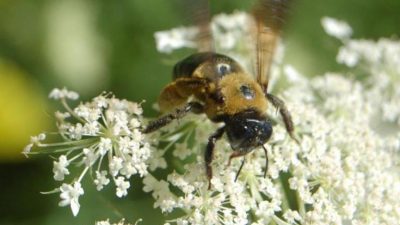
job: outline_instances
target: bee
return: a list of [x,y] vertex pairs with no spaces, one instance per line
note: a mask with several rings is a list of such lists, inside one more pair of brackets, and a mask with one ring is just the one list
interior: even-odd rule
[[[283,100],[267,92],[270,69],[273,56],[282,28],[284,18],[287,10],[288,0],[259,0],[252,11],[252,16],[254,17],[256,54],[255,66],[256,72],[255,76],[247,73],[240,64],[229,56],[217,53],[213,49],[210,40],[211,33],[208,25],[209,21],[202,18],[197,20],[200,32],[199,45],[208,47],[212,50],[195,53],[178,62],[173,69],[173,81],[164,88],[159,97],[158,103],[161,111],[168,113],[149,123],[143,133],[149,133],[157,130],[173,121],[181,118],[189,113],[204,114],[213,122],[223,124],[209,137],[204,154],[206,174],[208,179],[210,188],[213,172],[211,164],[213,160],[216,142],[226,134],[227,139],[233,151],[229,158],[228,166],[232,159],[238,157],[247,155],[255,149],[261,147],[265,153],[265,165],[264,176],[265,178],[268,166],[267,148],[263,145],[270,139],[273,132],[272,123],[268,120],[267,109],[270,103],[279,111],[289,135],[296,141],[294,134],[294,127],[290,114]],[[236,180],[244,164],[244,158],[234,180]]]

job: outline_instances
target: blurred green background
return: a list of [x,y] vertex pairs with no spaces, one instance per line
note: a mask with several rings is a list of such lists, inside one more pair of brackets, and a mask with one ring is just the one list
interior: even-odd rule
[[[138,0],[100,1],[78,0],[0,0],[0,217],[0,224],[58,225],[69,224],[93,224],[96,219],[112,218],[116,221],[122,216],[133,222],[140,218],[145,220],[140,224],[161,224],[163,217],[158,209],[154,211],[150,195],[141,192],[141,186],[133,186],[127,198],[117,199],[111,187],[99,193],[94,190],[88,178],[84,196],[80,198],[82,209],[75,219],[68,208],[57,207],[59,195],[41,195],[39,191],[47,191],[59,185],[52,180],[52,163],[48,156],[38,156],[27,160],[19,153],[29,141],[29,136],[44,130],[55,129],[52,125],[52,112],[57,108],[56,104],[47,99],[47,94],[54,87],[67,87],[80,93],[84,100],[98,95],[104,90],[113,92],[117,97],[137,101],[146,100],[144,107],[147,116],[156,116],[150,105],[156,100],[160,89],[171,80],[171,67],[182,55],[167,55],[156,52],[153,35],[157,31],[190,24],[190,19],[185,15],[181,0],[156,0],[146,1]],[[312,76],[329,71],[336,71],[344,69],[334,63],[339,41],[325,35],[320,24],[321,17],[330,16],[347,21],[354,28],[354,38],[378,39],[380,37],[390,37],[397,38],[400,31],[400,0],[367,1],[363,0],[336,0],[314,1],[298,0],[291,6],[291,16],[284,34],[286,46],[286,61],[292,64],[304,74]],[[248,9],[253,1],[234,0],[212,0],[211,5],[213,14],[221,12],[229,13],[236,9]]]

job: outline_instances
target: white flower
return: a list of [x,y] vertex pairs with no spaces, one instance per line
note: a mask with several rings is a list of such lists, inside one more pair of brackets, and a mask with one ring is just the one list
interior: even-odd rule
[[109,221],[110,220],[105,220],[107,221],[97,221],[95,225],[111,225]]
[[198,30],[194,28],[190,28],[180,27],[181,28],[176,28],[166,31],[160,31],[155,33],[154,35],[156,40],[157,46],[157,50],[160,52],[167,53],[171,53],[173,50],[185,47],[191,47],[191,48],[195,47],[195,43],[192,41],[197,33],[199,31]]
[[107,171],[104,170],[100,172],[98,171],[96,171],[96,180],[95,178],[94,182],[96,185],[96,189],[99,191],[103,189],[103,187],[107,185],[110,181],[111,180],[106,177],[107,173]]
[[117,188],[116,189],[116,195],[121,198],[122,197],[127,195],[127,189],[129,189],[130,185],[131,184],[127,181],[125,181],[125,178],[121,176],[120,176],[114,181]]
[[[254,42],[251,29],[252,21],[252,17],[244,12],[235,12],[232,14],[220,14],[215,16],[211,22],[210,28],[213,38],[213,45],[219,52],[226,53],[231,53],[229,55],[241,62],[242,66],[249,70],[253,68],[251,66],[252,64],[251,57],[245,57],[241,54],[237,54],[237,51],[232,51],[239,49],[241,53],[245,52],[247,54],[253,51],[253,44]],[[192,48],[196,47],[200,49],[205,46],[196,46],[198,32],[199,32],[197,27],[180,27],[165,31],[160,31],[155,33],[155,37],[158,51],[164,53],[170,53],[175,50],[183,48]]]
[[123,166],[120,171],[121,174],[128,178],[130,178],[132,175],[137,173],[137,171],[136,167],[135,167],[133,162],[125,161],[123,164]]
[[42,141],[44,141],[46,139],[46,135],[43,133],[40,134],[36,136],[31,136],[29,144],[25,146],[22,152],[25,156],[26,157],[28,158],[29,154],[30,154],[33,147],[36,146],[40,146]]
[[188,148],[187,143],[176,143],[175,145],[175,149],[173,153],[175,157],[177,157],[182,160],[183,160],[192,154],[192,153]]
[[[395,193],[399,193],[400,181],[398,170],[400,145],[398,140],[400,121],[400,93],[397,88],[400,84],[400,41],[383,39],[376,42],[368,40],[351,40],[352,29],[345,22],[323,17],[321,21],[327,33],[339,39],[343,42],[337,57],[337,61],[349,67],[348,74],[355,74],[351,77],[336,73],[328,73],[312,78],[303,75],[291,66],[283,66],[284,78],[281,69],[273,66],[271,74],[271,84],[283,82],[289,84],[281,94],[292,114],[293,120],[300,143],[299,147],[292,141],[281,124],[276,125],[270,141],[264,145],[268,148],[269,166],[266,180],[259,176],[265,168],[264,153],[257,149],[246,156],[246,161],[236,183],[233,180],[242,160],[233,160],[230,167],[225,167],[231,150],[223,137],[217,144],[213,157],[213,177],[211,181],[211,190],[207,190],[208,182],[204,174],[204,158],[198,154],[203,149],[214,127],[200,117],[183,119],[157,137],[168,146],[174,146],[173,155],[183,159],[190,155],[198,155],[196,162],[190,163],[179,161],[180,173],[174,172],[168,176],[167,182],[155,179],[149,175],[144,177],[145,191],[151,191],[158,207],[164,212],[183,210],[186,215],[168,222],[172,224],[353,224],[396,224],[400,219],[399,213],[400,205],[393,197]],[[229,15],[221,15],[213,19],[212,26],[216,47],[230,53],[247,38],[237,36],[236,29],[241,29],[234,24],[245,23],[245,19],[235,22]],[[269,115],[274,122],[281,120],[273,107],[269,107]],[[233,53],[236,59],[250,58],[245,51],[240,50]],[[150,162],[158,162],[166,150],[161,148]],[[287,204],[296,204],[297,210],[288,209]],[[249,214],[256,215],[257,221],[249,221]],[[392,129],[387,129],[383,121],[392,123]],[[193,123],[197,125],[195,131],[187,127]],[[174,185],[174,191],[169,190],[169,184]],[[190,144],[193,131],[194,145]],[[353,78],[364,76],[360,81]],[[150,164],[152,168],[160,168],[155,165]],[[218,42],[220,37],[223,43]]]
[[[118,142],[118,146],[120,151],[124,153],[136,153],[140,152],[139,150],[140,146],[140,142],[138,142],[142,139],[140,138],[139,137],[136,141],[135,139],[133,140],[129,137],[120,137],[119,141]],[[134,136],[134,135],[135,134],[131,135]]]
[[271,200],[273,201],[264,201],[260,202],[258,206],[258,210],[255,212],[257,216],[262,217],[270,217],[275,214],[275,212],[281,211],[281,207],[280,206],[281,202],[279,200],[273,199]]
[[100,154],[103,155],[104,155],[112,149],[112,143],[111,139],[107,138],[105,138],[101,137],[100,140],[98,148]]
[[211,24],[211,28],[213,35],[215,38],[215,42],[218,47],[224,50],[230,50],[238,46],[248,34],[249,30],[250,17],[246,13],[240,12],[236,12],[230,15],[226,14],[220,14],[215,16]]
[[64,121],[65,119],[70,117],[71,115],[70,113],[66,112],[62,112],[56,111],[55,114],[56,119],[60,121]]
[[[56,111],[58,134],[63,141],[54,143],[43,143],[46,137],[45,133],[37,136],[33,136],[29,145],[25,147],[23,154],[31,154],[32,148],[39,151],[43,149],[46,153],[56,153],[60,154],[59,159],[53,162],[53,167],[54,179],[58,181],[64,180],[65,176],[71,174],[67,167],[71,165],[75,165],[81,169],[80,173],[76,179],[76,183],[80,183],[87,173],[94,171],[96,175],[94,182],[97,190],[101,190],[110,183],[110,179],[106,177],[109,174],[117,187],[117,195],[121,197],[125,196],[130,185],[129,180],[125,180],[134,175],[144,176],[147,172],[147,161],[151,156],[151,152],[144,136],[141,132],[142,128],[141,115],[143,111],[140,104],[118,99],[106,93],[87,102],[83,102],[74,108],[68,105],[67,99],[76,99],[79,95],[64,88],[65,89],[54,89],[50,95],[51,98],[59,99],[67,112]],[[76,195],[76,199],[71,199],[71,204],[74,214],[78,213],[79,207]],[[61,190],[67,193],[67,186],[63,185]],[[59,204],[63,205],[69,204],[68,199]],[[52,135],[56,132],[48,133]],[[67,194],[62,195],[64,198]]]
[[68,132],[67,130],[66,135],[68,135],[70,139],[75,140],[79,140],[81,139],[83,135],[85,135],[82,124],[81,123],[77,123],[74,127],[74,125],[69,125],[68,128]]
[[287,209],[283,215],[283,216],[286,220],[286,221],[291,224],[295,224],[296,222],[294,221],[301,221],[302,219],[300,215],[297,211],[295,211],[289,209],[288,211]]
[[139,128],[141,125],[140,121],[136,118],[134,118],[130,120],[130,126],[133,128]]
[[148,163],[149,169],[152,171],[156,170],[158,168],[164,169],[167,168],[167,164],[165,158],[163,156],[163,152],[161,151],[155,151],[152,153],[152,157],[147,161]]
[[53,167],[54,179],[58,181],[60,181],[64,180],[65,175],[69,175],[69,171],[67,168],[68,165],[69,167],[69,162],[66,157],[65,155],[61,155],[58,162],[56,161],[53,162]]
[[23,150],[22,153],[23,154],[28,158],[29,157],[29,153],[30,153],[34,144],[30,143],[31,144],[26,145]]
[[49,97],[50,98],[58,100],[59,99],[67,99],[76,100],[80,97],[79,96],[76,92],[70,91],[65,88],[61,89],[55,88],[50,92]]
[[116,156],[113,156],[113,157],[109,164],[109,169],[110,173],[113,177],[117,176],[117,175],[119,172],[123,167],[123,165],[124,159]]
[[324,17],[321,19],[321,23],[326,33],[332,36],[342,40],[349,38],[352,34],[352,29],[346,22],[342,21],[329,17]]
[[84,194],[84,190],[82,188],[80,183],[76,181],[73,185],[67,184],[64,183],[60,188],[61,193],[59,197],[63,200],[59,203],[59,206],[65,206],[70,205],[73,214],[75,217],[78,213],[80,208],[79,200],[78,202],[79,196]]
[[343,47],[339,49],[339,52],[336,58],[337,62],[341,64],[344,64],[349,67],[353,67],[357,65],[359,61],[360,57],[356,52],[350,49]]
[[83,152],[85,156],[83,157],[84,163],[85,161],[86,166],[90,167],[91,166],[96,162],[98,156],[95,154],[95,150],[87,148],[85,148],[84,147]]
[[306,81],[302,75],[292,66],[291,65],[288,65],[284,66],[284,71],[283,71],[286,76],[290,82],[298,84],[299,82],[303,83],[306,82]]

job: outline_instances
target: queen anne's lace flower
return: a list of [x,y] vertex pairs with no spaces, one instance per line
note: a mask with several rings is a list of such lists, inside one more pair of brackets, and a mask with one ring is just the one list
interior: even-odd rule
[[69,171],[67,168],[68,164],[69,166],[69,162],[64,154],[59,157],[59,161],[54,161],[53,163],[53,167],[54,179],[58,181],[60,181],[64,180],[64,176],[67,175],[69,175]]
[[78,214],[79,208],[78,197],[83,194],[80,182],[89,171],[95,171],[94,182],[97,190],[101,190],[113,180],[116,187],[116,196],[121,197],[127,195],[130,184],[127,179],[136,174],[143,176],[147,173],[147,161],[152,154],[149,147],[140,131],[141,127],[141,109],[140,104],[117,99],[108,94],[99,96],[86,103],[80,103],[76,108],[71,108],[67,103],[66,99],[76,99],[79,95],[65,89],[55,89],[51,92],[50,97],[61,101],[67,112],[56,112],[58,133],[63,140],[58,143],[44,143],[46,136],[42,134],[31,138],[31,142],[24,150],[25,155],[31,154],[31,148],[48,153],[60,154],[57,160],[53,162],[54,179],[58,181],[64,180],[66,176],[70,174],[68,167],[74,164],[83,168],[79,177],[74,181],[74,185],[63,184],[60,189],[62,201],[60,205],[70,205],[74,215]]
[[97,190],[99,191],[103,189],[103,187],[107,185],[110,181],[111,180],[107,178],[107,172],[108,171],[104,170],[100,172],[98,171],[96,171],[96,180],[95,178],[94,182],[96,185]]
[[59,206],[65,206],[70,205],[73,214],[75,217],[78,213],[80,208],[80,205],[78,201],[79,196],[84,194],[84,190],[82,188],[80,182],[76,182],[72,184],[74,185],[65,184],[65,183],[60,187],[60,191],[61,191],[60,197],[62,200],[59,204]]
[[[198,155],[195,161],[181,166],[184,172],[170,174],[167,180],[157,180],[148,174],[145,178],[144,191],[151,191],[156,200],[155,207],[159,207],[164,213],[180,209],[185,212],[185,216],[169,221],[169,224],[352,224],[396,224],[400,219],[400,204],[393,195],[400,192],[400,155],[400,122],[400,101],[399,80],[400,68],[400,46],[398,41],[382,39],[377,42],[351,39],[352,29],[344,22],[329,18],[323,18],[322,23],[327,33],[341,40],[344,44],[338,55],[338,62],[353,68],[361,67],[369,76],[359,81],[343,74],[328,73],[311,79],[304,76],[289,65],[283,66],[283,74],[278,67],[273,68],[270,87],[273,91],[274,84],[286,81],[289,86],[281,93],[291,111],[300,142],[300,146],[291,140],[281,125],[275,126],[273,137],[266,145],[270,162],[267,179],[262,178],[265,163],[262,150],[257,150],[246,156],[246,162],[237,182],[234,182],[235,173],[242,160],[235,160],[228,169],[226,165],[231,149],[224,140],[217,143],[213,164],[216,173],[211,181],[212,188],[208,191],[202,155],[197,153],[205,146],[198,143],[201,139],[206,144],[210,129],[215,129],[215,125],[202,118],[179,121],[181,128],[176,123],[165,129],[165,133],[158,135],[159,142],[176,143],[174,155],[183,159],[192,155]],[[212,25],[217,48],[239,60],[248,56],[249,50],[237,49],[238,44],[249,37],[235,35],[235,29],[246,27],[238,24],[251,22],[237,17],[240,13],[232,16],[222,15],[214,18]],[[386,125],[382,121],[392,122],[394,126],[391,130],[385,129]],[[270,106],[271,119],[278,122],[274,111]],[[225,34],[218,33],[217,27],[224,27]],[[223,37],[224,43],[218,44],[218,37]],[[198,144],[193,146],[190,141],[193,137]],[[154,158],[162,157],[165,150]],[[173,126],[180,132],[173,132]]]
[[127,195],[127,191],[130,186],[130,183],[126,181],[125,182],[125,178],[121,176],[120,176],[116,179],[115,180],[115,184],[117,188],[116,195],[121,198],[122,197]]

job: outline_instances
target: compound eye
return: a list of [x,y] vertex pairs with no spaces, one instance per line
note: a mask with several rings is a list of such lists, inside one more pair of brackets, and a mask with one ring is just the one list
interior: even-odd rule
[[218,74],[222,76],[226,75],[227,74],[231,73],[231,66],[229,64],[223,63],[218,63],[216,67],[217,71]]

